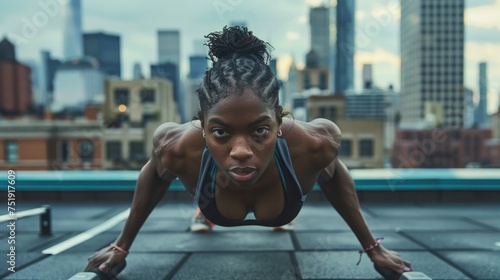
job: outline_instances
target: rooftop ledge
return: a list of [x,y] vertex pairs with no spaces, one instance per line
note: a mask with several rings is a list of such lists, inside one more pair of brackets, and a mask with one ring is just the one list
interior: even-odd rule
[[[417,191],[440,190],[500,190],[500,169],[366,169],[362,170],[351,170],[350,172],[355,182],[357,190],[364,191]],[[113,171],[91,170],[87,171],[79,170],[57,170],[53,171],[16,171],[15,186],[16,192],[27,191],[133,191],[140,171]],[[185,191],[184,187],[179,180],[175,180],[170,187],[170,191]],[[7,182],[7,171],[1,171],[0,176],[0,182]],[[313,190],[320,190],[317,184]]]

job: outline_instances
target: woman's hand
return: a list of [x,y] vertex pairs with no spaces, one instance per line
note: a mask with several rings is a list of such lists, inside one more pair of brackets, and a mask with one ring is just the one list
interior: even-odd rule
[[411,264],[403,259],[397,252],[385,249],[381,244],[375,248],[371,250],[367,253],[371,260],[375,265],[379,267],[388,268],[400,274],[407,272],[412,270]]
[[108,245],[110,246],[104,248],[90,256],[88,260],[88,264],[84,271],[91,272],[94,268],[99,267],[99,270],[104,273],[107,273],[112,267],[121,262],[125,259],[127,254],[124,252],[114,249],[113,245]]

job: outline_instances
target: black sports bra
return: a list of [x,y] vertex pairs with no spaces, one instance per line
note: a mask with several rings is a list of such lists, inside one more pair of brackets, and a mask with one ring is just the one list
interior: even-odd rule
[[214,223],[221,226],[257,225],[275,227],[287,224],[293,220],[301,210],[305,197],[300,186],[295,174],[286,142],[283,138],[278,138],[274,153],[274,157],[279,170],[285,198],[285,205],[280,215],[274,219],[268,220],[264,220],[246,219],[242,221],[229,219],[220,214],[216,207],[215,186],[215,176],[217,172],[217,167],[209,151],[206,147],[203,153],[199,176],[195,196],[195,200],[204,216]]

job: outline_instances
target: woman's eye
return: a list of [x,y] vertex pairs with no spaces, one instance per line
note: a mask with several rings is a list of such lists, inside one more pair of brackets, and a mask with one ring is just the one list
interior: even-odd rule
[[217,137],[223,137],[228,135],[224,130],[220,129],[214,129],[213,131],[212,129],[212,134]]
[[260,127],[256,129],[255,132],[257,135],[261,136],[267,134],[269,132],[269,128],[267,127]]

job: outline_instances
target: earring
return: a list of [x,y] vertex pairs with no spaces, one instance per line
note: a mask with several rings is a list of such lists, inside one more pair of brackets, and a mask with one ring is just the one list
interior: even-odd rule
[[280,137],[282,136],[282,132],[283,131],[279,130],[277,136]]
[[205,131],[202,131],[202,137],[205,138],[206,138],[206,136]]

